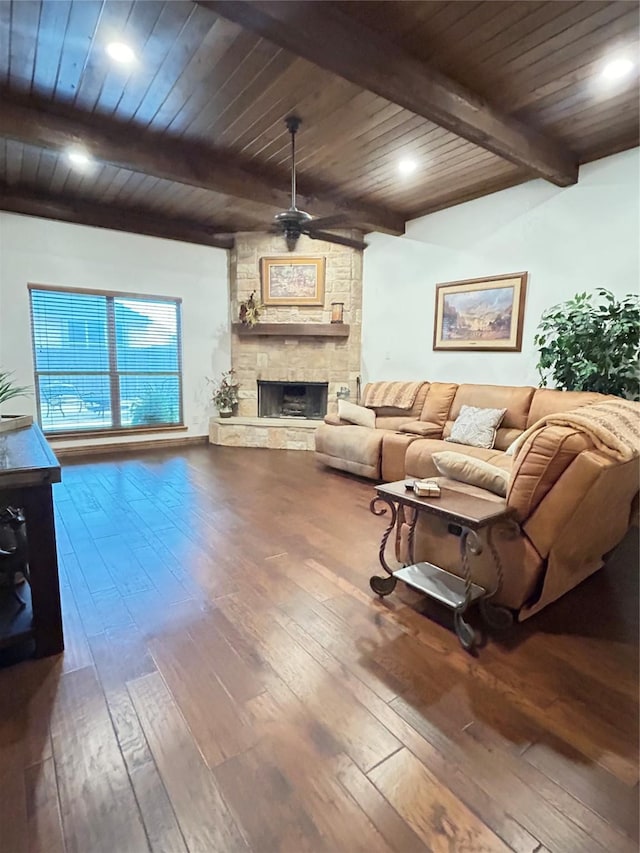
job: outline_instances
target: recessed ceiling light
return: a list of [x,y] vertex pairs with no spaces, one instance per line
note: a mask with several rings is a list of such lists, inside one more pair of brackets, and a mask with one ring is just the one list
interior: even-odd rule
[[417,162],[410,158],[402,158],[398,163],[398,169],[402,175],[407,175],[412,174],[417,168]]
[[609,63],[604,66],[602,73],[605,78],[611,80],[616,80],[625,76],[631,72],[635,64],[628,58],[619,58],[609,62]]
[[131,47],[124,43],[120,42],[110,42],[106,48],[107,52],[112,59],[121,63],[131,63],[136,59],[135,54]]
[[92,161],[88,154],[84,152],[77,150],[72,150],[67,153],[67,157],[72,164],[80,168],[84,168],[90,165]]

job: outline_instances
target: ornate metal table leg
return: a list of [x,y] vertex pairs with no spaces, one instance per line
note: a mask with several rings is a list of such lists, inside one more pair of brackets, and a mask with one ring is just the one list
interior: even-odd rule
[[414,508],[410,511],[412,512],[412,517],[409,524],[408,539],[408,555],[409,561],[408,565],[413,565],[415,562],[414,545],[415,531],[418,518],[418,510]]
[[[499,631],[509,629],[513,624],[513,614],[508,608],[495,604],[490,600],[501,590],[503,583],[503,567],[499,553],[493,541],[493,525],[487,529],[487,540],[496,568],[496,585],[491,593],[479,601],[479,608],[484,622],[491,628]],[[518,528],[512,521],[508,526],[512,531]]]
[[472,651],[476,644],[476,635],[474,630],[463,617],[471,601],[471,573],[469,559],[469,554],[479,555],[482,551],[482,546],[479,538],[475,532],[463,526],[460,541],[460,547],[465,586],[465,597],[463,601],[456,609],[454,613],[454,627],[459,640],[465,650]]
[[[393,592],[397,584],[397,580],[393,575],[393,570],[386,561],[385,555],[386,545],[389,537],[396,524],[397,516],[397,507],[390,499],[378,495],[371,500],[370,505],[370,511],[377,516],[381,516],[387,513],[387,507],[390,508],[391,516],[389,524],[382,536],[379,552],[379,560],[382,567],[388,575],[387,577],[373,576],[370,579],[370,587],[378,596],[386,596]],[[376,507],[378,503],[386,504],[386,506]]]

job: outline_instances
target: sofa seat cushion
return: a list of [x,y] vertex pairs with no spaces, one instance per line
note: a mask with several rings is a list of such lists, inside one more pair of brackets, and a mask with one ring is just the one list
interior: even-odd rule
[[466,445],[457,444],[453,445],[443,440],[426,438],[417,440],[410,445],[407,451],[405,463],[405,472],[407,476],[412,477],[424,478],[438,476],[438,471],[432,459],[433,452],[453,451],[473,458],[480,459],[510,472],[513,462],[513,458],[498,450],[473,447]]
[[458,453],[445,451],[433,454],[433,461],[438,471],[444,476],[460,482],[480,487],[502,497],[506,496],[509,474],[504,469],[482,460]]
[[440,437],[442,427],[435,423],[427,421],[414,421],[401,425],[398,431],[421,437],[426,437],[430,436],[435,437]]
[[321,424],[315,432],[315,443],[316,451],[321,461],[330,466],[371,478],[377,479],[380,475],[381,446],[385,431],[353,425],[342,426],[338,429],[326,424]]
[[415,422],[416,420],[414,416],[400,416],[396,415],[392,416],[385,416],[377,415],[375,423],[377,429],[397,431],[406,424]]

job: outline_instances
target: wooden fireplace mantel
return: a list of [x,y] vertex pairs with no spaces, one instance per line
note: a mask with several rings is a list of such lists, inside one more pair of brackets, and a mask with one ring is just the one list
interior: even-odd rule
[[349,336],[350,328],[349,324],[337,323],[260,323],[252,327],[239,323],[232,323],[233,332],[241,336],[267,336],[300,337],[304,336],[327,337],[336,337],[345,338]]

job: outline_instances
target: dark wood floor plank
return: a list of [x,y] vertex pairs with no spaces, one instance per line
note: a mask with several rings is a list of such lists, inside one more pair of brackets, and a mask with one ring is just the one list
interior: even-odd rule
[[448,853],[454,849],[457,853],[508,853],[509,848],[487,829],[486,825],[463,805],[452,793],[441,785],[415,756],[406,749],[402,749],[370,771],[368,777],[417,834],[428,844],[433,853]]
[[177,705],[188,724],[197,745],[209,767],[213,767],[230,757],[246,750],[255,743],[256,734],[243,712],[242,706],[234,702],[215,675],[214,664],[209,663],[209,649],[196,645],[187,633],[175,634],[151,641],[151,652],[158,668],[169,688]]
[[188,849],[176,817],[170,800],[159,774],[155,762],[141,764],[129,772],[147,834],[149,843],[152,853],[188,853]]
[[40,764],[35,764],[25,770],[25,783],[27,810],[28,853],[65,853],[65,848],[60,811],[54,762],[51,757]]
[[569,749],[566,744],[537,742],[531,745],[523,754],[523,758],[587,806],[624,832],[637,843],[639,839],[639,806],[640,800],[638,786],[630,787],[621,782],[601,767],[590,763],[579,752]]
[[290,623],[289,627],[296,639],[330,671],[341,677],[347,689],[360,698],[398,739],[411,746],[415,753],[429,755],[430,766],[435,766],[440,782],[458,795],[461,800],[482,816],[485,823],[518,853],[534,853],[539,843],[535,837],[509,816],[499,798],[494,794],[494,799],[473,781],[473,775],[468,776],[460,770],[464,762],[448,760],[453,742],[433,725],[429,725],[430,741],[423,740],[412,730],[406,728],[402,719],[394,714],[389,705],[380,701],[377,696],[368,694],[369,689],[363,681],[344,671],[338,661],[304,632],[301,627]]
[[225,626],[220,618],[222,614],[217,611],[212,611],[189,625],[188,632],[196,647],[206,656],[209,668],[236,705],[240,706],[265,690],[260,668],[245,660],[225,635]]
[[250,631],[259,642],[260,651],[264,658],[301,701],[305,703],[316,717],[327,726],[344,745],[345,751],[363,770],[367,770],[396,750],[401,745],[370,713],[364,705],[346,700],[341,684],[325,670],[282,628],[275,623],[271,613],[265,611],[257,597],[249,603],[250,595],[246,591],[235,596],[226,596],[218,601],[220,608],[243,632]]
[[184,853],[186,847],[169,799],[126,686],[126,682],[157,671],[144,638],[135,628],[126,634],[103,634],[92,637],[90,641],[91,649],[118,742],[136,798],[151,849],[155,853],[167,852]]
[[66,673],[61,679],[51,721],[53,750],[57,774],[66,847],[69,853],[111,853],[115,850],[145,851],[149,849],[136,801],[97,676],[93,667]]
[[[21,746],[16,724],[5,722],[2,726],[2,738],[4,742],[0,746],[0,803],[0,829],[2,833],[2,844],[13,853],[28,853],[29,836],[27,806],[27,795],[24,776]],[[10,725],[16,729],[13,733],[8,732]]]
[[[520,778],[503,756],[481,745],[473,747],[469,742],[462,745],[450,738],[443,742],[441,731],[407,703],[400,699],[393,702],[393,709],[422,736],[423,742],[416,743],[413,750],[432,771],[455,791],[457,787],[457,780],[450,777],[452,766],[457,766],[458,773],[462,772],[497,803],[503,804],[508,814],[530,833],[559,853],[571,853],[576,850],[602,853],[607,849],[574,821],[574,814],[569,819],[554,802],[547,800]],[[446,757],[448,767],[442,767],[440,756]],[[432,741],[441,747],[434,754]],[[483,818],[488,821],[491,816],[483,811]]]
[[358,804],[368,816],[394,853],[429,853],[430,849],[378,790],[364,773],[345,755],[339,755],[332,762],[332,767],[340,784]]
[[248,847],[241,834],[196,746],[191,734],[160,675],[156,672],[129,683],[128,688],[148,742],[170,798],[184,838],[190,851],[210,851],[214,853],[246,853]]
[[61,602],[63,622],[65,627],[65,647],[63,659],[63,666],[65,672],[83,668],[92,665],[93,661],[87,640],[82,628],[82,624],[71,586],[61,588]]
[[466,735],[485,747],[503,771],[526,785],[527,789],[538,794],[548,802],[554,805],[556,809],[568,817],[605,850],[615,850],[624,853],[634,853],[635,844],[593,811],[532,765],[516,756],[502,750],[492,731],[485,726],[474,723],[465,730]]

